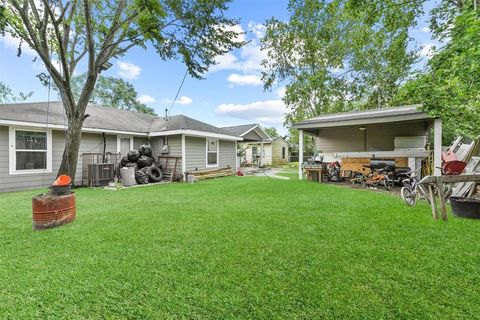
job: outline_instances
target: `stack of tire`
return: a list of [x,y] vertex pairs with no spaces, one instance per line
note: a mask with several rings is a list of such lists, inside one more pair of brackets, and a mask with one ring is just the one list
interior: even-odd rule
[[152,148],[148,145],[141,145],[138,150],[131,150],[128,154],[121,159],[120,164],[121,167],[131,167],[135,168],[135,178],[138,184],[147,184],[153,182],[159,182],[163,179],[163,174],[161,170],[155,163],[153,156]]

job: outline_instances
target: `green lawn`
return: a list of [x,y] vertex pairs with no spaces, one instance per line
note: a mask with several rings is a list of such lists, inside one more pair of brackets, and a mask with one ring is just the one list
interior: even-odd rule
[[405,206],[399,198],[388,194],[298,181],[256,177],[235,178],[231,177],[191,184],[164,185],[113,191],[77,189],[77,220],[69,225],[41,232],[31,230],[31,197],[39,191],[0,195],[0,318],[135,318],[142,319],[189,318],[241,319],[304,318],[403,318],[407,319],[470,318],[480,317],[480,223],[451,217],[447,223],[432,221],[428,205],[421,204],[412,209]]

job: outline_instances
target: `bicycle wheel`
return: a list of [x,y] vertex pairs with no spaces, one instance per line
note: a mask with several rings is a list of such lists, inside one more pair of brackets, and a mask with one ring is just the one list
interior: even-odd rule
[[411,207],[415,206],[416,202],[416,198],[414,193],[411,189],[406,187],[402,187],[401,190],[401,196],[404,201],[407,205]]
[[379,181],[378,185],[384,187],[386,191],[390,191],[391,187],[390,182],[389,183],[388,178],[384,177],[386,178],[383,178],[383,179]]

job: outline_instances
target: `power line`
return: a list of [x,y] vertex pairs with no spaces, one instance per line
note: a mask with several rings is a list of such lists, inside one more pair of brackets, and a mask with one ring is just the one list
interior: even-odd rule
[[182,80],[175,97],[168,111],[167,116],[171,111],[171,110],[173,107],[183,86],[185,80],[188,73],[188,68],[185,72],[185,73]]

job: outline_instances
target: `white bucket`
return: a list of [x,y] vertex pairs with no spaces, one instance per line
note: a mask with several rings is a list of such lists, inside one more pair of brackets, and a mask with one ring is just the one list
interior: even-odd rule
[[188,175],[188,183],[194,183],[195,180],[195,176],[193,175]]
[[120,171],[122,179],[122,183],[124,187],[132,186],[137,184],[135,178],[135,168],[133,167],[122,167]]

